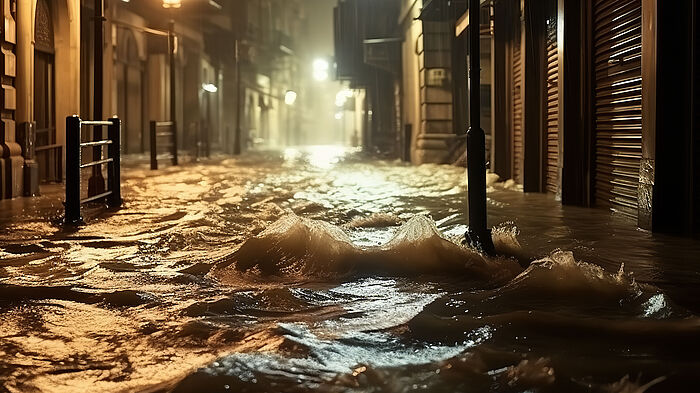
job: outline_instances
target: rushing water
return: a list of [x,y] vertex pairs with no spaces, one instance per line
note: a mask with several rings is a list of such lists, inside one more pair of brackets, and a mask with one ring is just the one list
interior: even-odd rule
[[27,201],[0,201],[0,392],[276,392],[280,391],[371,392],[522,392],[628,392],[697,391],[700,380],[700,304],[700,247],[697,240],[666,237],[636,230],[630,222],[600,210],[562,207],[550,196],[524,194],[490,176],[489,217],[500,258],[486,258],[460,245],[466,222],[466,186],[463,168],[429,165],[414,167],[395,162],[368,160],[341,148],[320,147],[261,154],[161,170],[155,175],[137,162],[125,168],[125,209],[104,215],[92,209],[86,213],[89,225],[76,232],[64,231],[51,222],[61,209],[55,194]]

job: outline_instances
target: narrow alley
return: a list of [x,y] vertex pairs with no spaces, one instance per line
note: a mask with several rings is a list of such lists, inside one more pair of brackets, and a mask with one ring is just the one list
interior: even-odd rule
[[2,0],[0,122],[0,393],[674,393],[697,392],[700,378],[700,0]]

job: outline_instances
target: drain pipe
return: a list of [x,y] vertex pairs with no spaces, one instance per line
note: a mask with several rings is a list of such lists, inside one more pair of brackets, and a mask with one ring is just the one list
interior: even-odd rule
[[487,227],[486,193],[485,134],[480,125],[480,14],[480,0],[469,0],[469,57],[470,123],[470,127],[467,133],[467,160],[469,224],[465,236],[466,243],[486,254],[491,255],[495,253],[490,231]]

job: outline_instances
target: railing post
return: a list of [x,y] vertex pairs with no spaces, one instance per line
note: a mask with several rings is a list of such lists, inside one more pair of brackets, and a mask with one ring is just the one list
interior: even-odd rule
[[81,169],[81,119],[74,115],[66,118],[66,177],[65,200],[65,225],[69,225],[73,226],[82,224],[80,195]]
[[150,166],[151,170],[158,170],[157,153],[157,139],[156,135],[157,129],[155,121],[151,121],[150,124]]
[[172,165],[178,165],[178,143],[177,128],[177,124],[175,120],[172,120],[171,130],[172,134]]
[[120,139],[121,129],[121,120],[115,117],[110,119],[111,125],[108,126],[108,138],[113,142],[108,147],[108,155],[113,161],[108,164],[108,179],[111,193],[107,199],[107,203],[110,208],[117,208],[121,206],[122,202],[120,184],[121,183],[120,176],[121,172],[120,167],[120,153],[121,143]]

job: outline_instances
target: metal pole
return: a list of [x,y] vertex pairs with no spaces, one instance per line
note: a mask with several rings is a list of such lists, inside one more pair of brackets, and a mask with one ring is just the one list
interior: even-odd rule
[[81,216],[80,203],[80,197],[81,147],[81,119],[77,116],[70,116],[66,118],[66,159],[67,163],[66,168],[65,207],[65,219],[64,224],[70,226],[82,225],[83,221]]
[[122,204],[120,184],[121,171],[120,168],[120,153],[121,143],[120,139],[121,129],[121,120],[115,117],[110,119],[111,125],[108,126],[108,138],[113,142],[108,147],[108,156],[114,160],[108,164],[108,174],[109,186],[111,193],[107,199],[107,203],[110,208],[119,208]]
[[176,47],[175,24],[174,19],[171,14],[171,18],[169,24],[168,36],[169,40],[169,58],[170,90],[170,118],[172,123],[173,143],[173,165],[178,165],[178,158],[177,154],[178,144],[178,137],[176,117],[176,76],[175,63]]
[[491,232],[487,227],[486,196],[485,134],[480,125],[480,24],[479,20],[480,0],[469,0],[469,14],[470,64],[469,77],[470,99],[470,127],[467,133],[467,161],[468,183],[469,225],[465,235],[467,242],[473,247],[487,254],[494,254],[494,248],[491,236]]
[[238,39],[235,42],[235,53],[236,75],[236,81],[237,85],[236,90],[236,127],[234,136],[233,153],[235,155],[241,155],[241,138],[242,134],[241,123],[241,94],[242,86],[240,64],[240,43]]
[[[94,120],[101,120],[103,116],[103,94],[104,78],[103,74],[104,58],[103,51],[104,37],[104,24],[105,20],[104,13],[104,0],[95,0],[94,5],[94,56],[93,71],[94,75],[93,88],[93,116]],[[105,185],[100,166],[94,166],[92,172],[88,186],[88,196],[104,193]],[[102,126],[95,126],[93,129],[93,140],[97,141],[102,139]],[[98,160],[102,158],[102,146],[98,146],[93,149],[93,159]]]
[[157,148],[156,121],[151,121],[150,124],[150,166],[151,170],[158,170],[157,153]]

